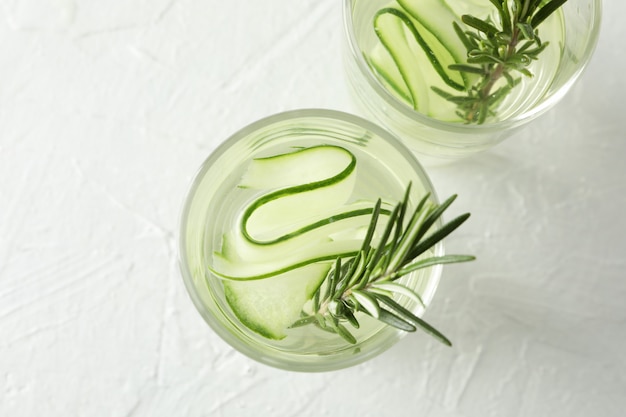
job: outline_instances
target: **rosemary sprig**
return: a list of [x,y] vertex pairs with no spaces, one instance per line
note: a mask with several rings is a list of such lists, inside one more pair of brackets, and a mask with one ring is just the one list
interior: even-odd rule
[[408,219],[407,212],[411,187],[409,183],[402,201],[398,203],[389,216],[387,224],[379,239],[376,247],[372,246],[381,210],[381,200],[376,203],[364,241],[358,254],[348,259],[337,258],[333,267],[313,298],[312,313],[303,313],[302,318],[293,324],[292,328],[312,324],[322,329],[338,335],[350,343],[356,343],[356,339],[348,329],[347,324],[358,329],[360,325],[355,313],[362,312],[388,325],[410,332],[420,328],[447,345],[452,344],[444,335],[396,301],[394,295],[403,296],[419,304],[425,305],[420,295],[398,280],[404,276],[420,269],[436,265],[474,260],[474,256],[462,255],[435,256],[417,259],[425,252],[460,226],[470,216],[468,212],[458,217],[431,233],[430,229],[455,199],[455,194],[439,206],[429,201],[429,195],[424,196]]
[[[467,123],[483,124],[488,117],[496,114],[494,109],[522,79],[515,74],[529,77],[533,76],[528,67],[532,61],[537,60],[539,55],[547,46],[549,42],[541,42],[537,27],[568,0],[488,0],[496,7],[498,14],[497,22],[489,18],[482,19],[469,15],[462,15],[462,21],[469,29],[464,31],[458,24],[453,23],[454,30],[467,49],[467,63],[450,65],[449,69],[477,76],[478,80],[466,90],[465,95],[456,95],[448,93],[436,87],[431,88],[439,95],[457,105],[457,115]],[[501,78],[506,79],[506,83],[495,88]]]

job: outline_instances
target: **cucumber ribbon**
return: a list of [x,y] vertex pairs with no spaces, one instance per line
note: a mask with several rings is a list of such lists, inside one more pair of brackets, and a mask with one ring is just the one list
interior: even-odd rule
[[[361,248],[363,237],[371,219],[374,203],[364,201],[350,202],[356,179],[356,157],[346,149],[332,145],[319,145],[252,160],[240,183],[240,187],[259,191],[260,195],[247,204],[237,222],[235,229],[224,234],[220,251],[214,253],[211,272],[222,279],[244,281],[265,279],[316,263],[325,262],[331,263],[339,257],[355,256]],[[378,222],[385,223],[390,213],[389,209],[383,209]]]

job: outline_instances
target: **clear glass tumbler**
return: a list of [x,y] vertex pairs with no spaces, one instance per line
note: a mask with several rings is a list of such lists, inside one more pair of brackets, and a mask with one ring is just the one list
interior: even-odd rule
[[[402,99],[402,88],[393,89],[381,74],[395,69],[380,68],[387,62],[394,63],[395,59],[385,55],[388,51],[381,51],[381,41],[374,26],[375,15],[382,9],[408,7],[432,20],[423,27],[416,23],[426,42],[435,45],[455,44],[454,29],[450,20],[460,21],[461,14],[471,14],[481,18],[494,13],[495,9],[489,0],[467,0],[463,1],[439,0],[344,0],[344,21],[346,38],[345,59],[348,83],[356,99],[367,115],[400,138],[412,150],[420,156],[420,161],[426,165],[450,162],[487,149],[509,137],[520,128],[550,108],[562,98],[579,77],[592,55],[600,31],[601,0],[568,0],[562,7],[539,26],[539,36],[550,45],[529,66],[534,77],[520,77],[523,81],[499,104],[497,117],[490,117],[482,124],[470,124],[446,115],[445,106],[437,94],[433,99],[433,90],[426,85],[421,90],[424,96],[429,96],[431,107],[423,111]],[[431,64],[422,60],[414,68],[417,77],[427,81],[433,70]],[[410,40],[411,35],[398,34],[388,35],[387,42],[396,42],[404,36]],[[441,18],[445,13],[454,19]],[[419,47],[409,45],[409,47],[419,51]],[[429,9],[434,14],[428,17]],[[394,75],[387,74],[393,81]]]
[[[185,285],[196,308],[213,330],[234,348],[257,361],[276,367],[296,371],[324,371],[342,368],[362,362],[382,352],[401,339],[405,332],[382,324],[368,316],[360,317],[361,329],[355,330],[356,344],[350,344],[337,335],[322,331],[313,325],[285,330],[286,337],[276,340],[265,337],[242,323],[241,315],[234,311],[225,292],[225,281],[211,272],[215,259],[215,253],[224,252],[226,237],[237,225],[244,208],[266,191],[240,185],[253,158],[267,157],[291,151],[322,145],[330,145],[344,148],[355,156],[357,172],[353,190],[348,200],[372,202],[379,198],[390,201],[401,201],[408,182],[412,183],[410,199],[412,206],[429,192],[432,202],[438,203],[431,183],[419,162],[407,148],[385,130],[356,116],[329,110],[301,110],[283,113],[260,120],[235,133],[218,147],[203,163],[192,184],[185,202],[181,221],[180,238],[180,265]],[[403,278],[420,295],[426,306],[430,303],[435,293],[442,270],[441,264],[418,271]],[[398,301],[419,316],[424,313],[424,307],[402,296]],[[258,289],[259,303],[267,303],[260,294],[266,293],[262,286],[272,281],[266,280],[249,281]],[[429,256],[441,256],[445,250],[440,242],[430,250]],[[240,290],[250,294],[244,282],[238,284]],[[277,178],[290,176],[290,172],[279,172]],[[279,304],[286,300],[273,300],[277,309],[283,308]],[[245,266],[253,272],[256,265],[252,262]]]

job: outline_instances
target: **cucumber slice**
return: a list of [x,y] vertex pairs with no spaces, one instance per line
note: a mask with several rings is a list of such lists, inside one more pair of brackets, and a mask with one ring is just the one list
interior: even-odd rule
[[311,264],[302,268],[284,273],[265,280],[248,282],[230,281],[224,281],[224,290],[227,301],[237,317],[246,327],[267,338],[277,340],[283,339],[286,335],[285,330],[292,324],[300,318],[300,313],[307,300],[311,299],[331,268],[330,264]]
[[370,67],[378,74],[379,78],[383,83],[387,89],[397,96],[401,101],[403,101],[413,108],[413,101],[409,90],[402,76],[387,49],[380,44],[376,44],[374,48],[370,54],[364,56]]
[[[441,78],[437,78],[438,72],[428,67],[424,72],[424,78],[429,87],[427,90],[429,107],[424,113],[426,115],[442,121],[459,121],[456,115],[457,105],[438,94],[430,87],[438,85],[440,89],[454,95],[459,89],[460,83],[453,88],[448,84],[443,84],[440,82]],[[419,22],[414,21],[415,26],[420,32],[425,43],[433,46],[432,51],[438,52],[429,52],[421,47],[421,45],[414,41],[410,41],[409,45],[412,52],[423,60],[432,53],[438,55],[440,63],[442,67],[447,69],[448,65],[455,64],[456,62],[446,49],[441,48],[436,36],[421,26]],[[455,82],[465,82],[465,74],[457,71],[448,70],[451,76],[455,77]]]
[[428,111],[428,86],[424,79],[422,70],[415,70],[429,65],[427,60],[422,60],[414,54],[409,45],[409,41],[406,37],[404,28],[408,19],[404,13],[394,8],[386,8],[379,11],[374,18],[374,27],[377,35],[382,45],[386,48],[396,65],[403,81],[409,91],[411,98],[411,102],[414,110],[424,113]]
[[[431,46],[437,50],[441,47],[445,48],[446,52],[451,55],[454,60],[452,63],[465,63],[467,58],[467,49],[459,37],[453,29],[454,22],[461,27],[466,27],[459,16],[450,7],[444,0],[397,0],[398,4],[415,20],[436,38],[436,42],[431,42]],[[466,88],[470,86],[470,80],[464,79],[463,83]]]
[[347,238],[348,232],[344,232],[342,240],[322,239],[303,234],[286,241],[269,245],[257,245],[243,238],[241,234],[232,233],[225,235],[223,239],[224,245],[222,251],[213,254],[213,264],[210,271],[224,280],[246,281],[261,280],[315,263],[335,260],[339,256],[343,257],[354,256],[361,247],[362,240],[356,237],[371,217],[371,209],[367,213],[362,216],[351,219],[350,223],[342,222],[332,224],[324,229],[330,234],[336,232],[344,227],[353,228],[353,238]]

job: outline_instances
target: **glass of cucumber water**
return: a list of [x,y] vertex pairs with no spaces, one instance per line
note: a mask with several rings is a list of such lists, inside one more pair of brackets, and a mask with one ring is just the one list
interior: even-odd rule
[[[411,208],[422,200],[437,203],[435,192],[421,165],[402,143],[383,129],[358,117],[330,110],[298,110],[271,116],[249,125],[228,138],[204,162],[193,182],[184,206],[180,234],[180,263],[185,285],[196,308],[214,331],[235,349],[262,363],[292,371],[327,371],[358,364],[386,350],[406,333],[357,310],[353,317],[360,325],[349,330],[352,339],[343,337],[322,323],[306,322],[321,294],[327,291],[329,275],[339,258],[346,264],[360,249],[370,230],[369,225],[377,206],[381,218],[388,216],[394,203],[404,199]],[[443,268],[440,264],[419,269],[402,277],[401,283],[420,298],[393,294],[396,303],[420,317],[433,298]],[[443,245],[439,240],[423,256],[443,256]],[[439,219],[433,227],[441,226]]]
[[589,61],[598,39],[602,0],[344,0],[344,19],[347,41],[345,57],[349,84],[358,102],[373,119],[402,139],[412,150],[421,155],[420,160],[427,165],[450,162],[489,148],[515,133],[518,129],[553,106],[570,88]]

